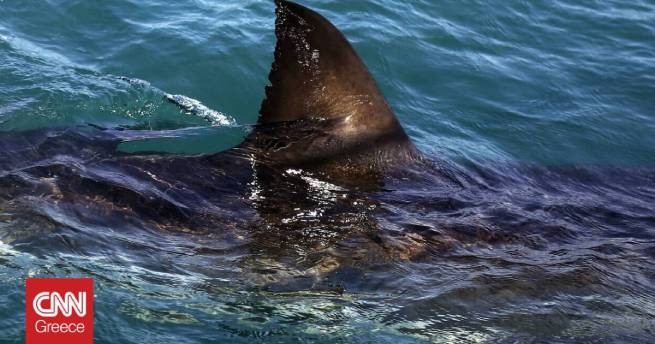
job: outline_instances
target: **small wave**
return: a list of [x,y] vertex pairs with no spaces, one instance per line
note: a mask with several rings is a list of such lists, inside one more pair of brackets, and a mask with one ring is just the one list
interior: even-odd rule
[[236,121],[229,116],[221,112],[208,108],[198,100],[182,95],[177,95],[165,94],[166,99],[182,108],[186,114],[200,117],[207,120],[213,124],[211,125],[224,126],[235,125]]
[[121,76],[119,76],[118,79],[126,82],[130,84],[130,85],[134,85],[144,87],[151,87],[151,86],[150,82],[140,79],[136,78],[132,78]]
[[188,115],[196,116],[204,119],[210,122],[214,126],[231,126],[236,124],[235,119],[228,115],[222,112],[208,108],[198,100],[182,95],[175,95],[167,93],[153,86],[147,81],[135,78],[121,77],[118,78],[138,87],[151,88],[162,93],[165,99],[178,106]]

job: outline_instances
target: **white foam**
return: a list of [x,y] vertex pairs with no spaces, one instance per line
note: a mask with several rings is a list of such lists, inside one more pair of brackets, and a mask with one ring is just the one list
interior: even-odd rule
[[219,126],[226,126],[233,125],[237,122],[233,118],[221,112],[208,108],[198,100],[182,95],[177,95],[165,94],[165,96],[169,101],[173,102],[185,110],[186,114],[200,117],[209,121],[212,125]]
[[203,104],[198,100],[182,95],[176,95],[167,93],[153,86],[147,81],[135,78],[120,76],[118,78],[129,83],[129,84],[146,88],[151,88],[158,92],[162,93],[166,99],[175,104],[184,110],[185,114],[200,117],[210,122],[214,126],[228,126],[235,125],[236,121],[230,116],[224,113],[209,108]]
[[145,87],[150,87],[151,85],[149,82],[141,79],[136,78],[132,78],[120,76],[118,78],[129,83],[130,84]]
[[13,247],[5,243],[1,240],[0,241],[0,256],[16,256],[20,255],[20,252],[16,251]]
[[302,170],[298,169],[287,169],[286,172],[287,174],[292,175],[298,175],[302,174]]

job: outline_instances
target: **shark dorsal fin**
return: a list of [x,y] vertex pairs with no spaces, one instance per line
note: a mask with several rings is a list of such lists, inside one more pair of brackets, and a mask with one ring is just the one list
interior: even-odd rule
[[292,2],[277,0],[277,7],[275,59],[269,76],[270,84],[266,89],[266,97],[261,106],[259,124],[266,124],[306,119],[321,119],[348,118],[349,127],[339,135],[359,135],[365,132],[371,135],[392,135],[406,139],[406,135],[368,70],[356,52],[341,32],[322,16],[314,11]]

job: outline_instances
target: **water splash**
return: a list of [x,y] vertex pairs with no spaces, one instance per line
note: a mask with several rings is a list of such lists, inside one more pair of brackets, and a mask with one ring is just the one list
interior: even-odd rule
[[177,105],[184,110],[187,115],[192,115],[200,117],[208,121],[215,126],[231,126],[236,124],[236,121],[231,117],[219,111],[214,110],[207,107],[199,101],[195,99],[182,95],[177,95],[165,94],[165,98],[172,103]]
[[118,78],[134,86],[146,88],[154,90],[159,93],[163,94],[164,99],[177,106],[180,107],[185,114],[198,117],[210,122],[212,126],[232,126],[236,125],[236,120],[232,117],[222,112],[208,108],[199,100],[183,95],[176,95],[167,93],[151,85],[150,82],[136,78],[120,77]]

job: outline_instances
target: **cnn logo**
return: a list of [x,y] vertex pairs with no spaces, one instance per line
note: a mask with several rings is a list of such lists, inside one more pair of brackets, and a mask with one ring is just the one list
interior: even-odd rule
[[63,279],[59,278],[51,279],[29,278],[26,282],[26,344],[64,343],[71,344],[88,344],[93,342],[93,280],[88,278],[78,279]]
[[[74,310],[77,314],[77,316],[82,317],[86,316],[86,292],[78,292],[77,297],[71,292],[66,292],[63,297],[57,292],[42,292],[37,294],[33,301],[33,309],[40,317],[56,317],[60,312],[66,317],[70,317]],[[44,307],[44,303],[49,303],[49,306]]]

